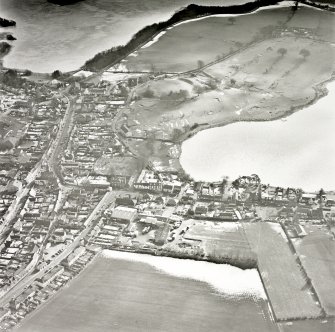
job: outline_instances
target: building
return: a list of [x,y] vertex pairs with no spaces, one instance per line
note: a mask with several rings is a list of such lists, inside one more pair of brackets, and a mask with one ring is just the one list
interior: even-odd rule
[[10,302],[10,309],[13,310],[17,310],[21,304],[22,303],[31,298],[35,295],[36,291],[33,288],[29,288],[14,299],[13,298]]
[[114,221],[124,223],[129,223],[135,220],[137,216],[137,210],[134,208],[127,207],[123,206],[118,206],[120,207],[117,207],[113,210],[111,218]]
[[169,224],[167,223],[165,223],[159,227],[156,231],[155,234],[155,238],[154,240],[157,245],[164,245],[167,239],[169,232]]
[[73,253],[70,254],[67,258],[62,261],[62,265],[68,268],[72,266],[77,260],[79,257],[83,255],[86,251],[85,247],[81,246],[77,248],[76,248]]
[[61,274],[64,272],[64,267],[62,266],[56,266],[45,275],[41,278],[36,279],[36,284],[41,287],[43,288],[50,284],[51,282]]
[[162,191],[162,184],[161,180],[157,177],[155,173],[146,169],[143,169],[138,178],[134,184],[134,188],[137,189],[144,190],[152,192],[153,191]]

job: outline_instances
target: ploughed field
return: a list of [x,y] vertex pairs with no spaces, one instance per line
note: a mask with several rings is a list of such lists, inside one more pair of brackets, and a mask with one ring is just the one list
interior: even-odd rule
[[245,223],[244,226],[246,234],[252,249],[257,254],[258,264],[258,268],[264,284],[268,297],[277,320],[283,320],[313,318],[321,317],[321,307],[316,303],[316,299],[312,296],[311,289],[297,261],[288,244],[288,241],[284,232],[279,224],[271,223]]
[[[277,327],[270,321],[265,301],[251,297],[234,298],[230,296],[225,296],[216,291],[206,283],[190,279],[183,279],[160,272],[152,266],[142,262],[99,257],[71,283],[69,287],[59,293],[45,306],[23,322],[22,326],[17,330],[24,332],[50,332],[65,331],[69,332],[140,331],[218,331],[225,330],[235,332],[256,331],[277,331]],[[156,258],[161,261],[167,259],[170,263],[176,260],[169,258]]]
[[[256,13],[236,16],[231,20],[227,17],[210,17],[183,23],[170,29],[155,42],[128,57],[122,64],[122,69],[168,72],[137,86],[133,94],[133,102],[127,113],[128,123],[133,131],[141,130],[151,134],[163,131],[166,139],[183,140],[201,129],[228,124],[238,121],[257,121],[270,120],[288,115],[321,97],[324,93],[323,84],[332,78],[335,67],[333,59],[335,55],[335,35],[330,28],[335,22],[333,13],[303,7],[294,13],[290,8],[265,9]],[[112,76],[113,67],[108,72]],[[168,74],[176,71],[180,74]]]

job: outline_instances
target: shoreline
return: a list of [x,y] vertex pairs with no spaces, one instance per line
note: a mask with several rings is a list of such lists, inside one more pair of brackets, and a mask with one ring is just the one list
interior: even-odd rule
[[220,123],[212,125],[206,124],[199,125],[187,133],[183,134],[181,139],[178,139],[175,143],[181,146],[185,141],[191,138],[198,133],[204,130],[216,128],[223,127],[227,125],[239,122],[262,122],[275,121],[289,116],[314,104],[322,98],[328,95],[329,91],[326,86],[331,82],[335,81],[335,76],[333,76],[328,80],[324,81],[318,84],[313,88],[315,92],[315,96],[311,100],[305,104],[296,106],[285,112],[281,115],[271,117],[271,119],[262,119],[246,120],[230,121],[226,123]]
[[312,87],[315,92],[314,97],[310,99],[307,103],[293,107],[282,114],[272,116],[270,119],[254,119],[233,121],[223,122],[211,125],[207,124],[200,125],[186,133],[182,135],[180,139],[174,143],[179,147],[181,152],[178,160],[182,170],[185,174],[191,178],[194,178],[185,171],[180,162],[180,158],[183,152],[183,148],[182,146],[184,142],[190,139],[197,134],[202,131],[217,128],[224,127],[236,123],[242,122],[246,123],[251,122],[263,122],[276,121],[290,116],[311,106],[315,104],[320,100],[325,97],[329,94],[329,90],[327,87],[328,84],[335,82],[335,75],[333,74],[329,79],[320,83]]

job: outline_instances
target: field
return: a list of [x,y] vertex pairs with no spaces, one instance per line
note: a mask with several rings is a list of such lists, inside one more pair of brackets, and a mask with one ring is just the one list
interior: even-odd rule
[[204,242],[206,254],[222,256],[229,255],[233,257],[246,256],[250,257],[251,253],[249,244],[242,227],[239,223],[232,223],[228,222],[220,223],[205,222],[201,223],[197,219],[196,225],[191,227],[184,237],[186,239],[196,240]]
[[129,122],[138,124],[132,129],[140,129],[150,132],[164,132],[167,138],[180,141],[200,130],[215,126],[221,126],[239,121],[258,121],[271,120],[283,117],[313,102],[324,94],[322,85],[332,78],[335,68],[333,59],[335,55],[334,35],[325,28],[334,24],[334,15],[329,13],[306,8],[301,9],[293,16],[289,8],[280,8],[275,10],[264,10],[254,14],[240,16],[231,24],[226,17],[211,17],[179,25],[169,30],[155,43],[139,51],[137,56],[128,57],[124,63],[131,70],[143,70],[182,71],[196,69],[199,64],[202,68],[191,73],[171,74],[163,74],[148,82],[139,85],[134,92],[134,100],[127,114]]
[[258,223],[256,224],[243,224],[246,232],[247,237],[253,250],[257,253],[258,259],[258,267],[276,318],[278,320],[288,320],[298,318],[308,318],[320,316],[321,311],[320,307],[316,304],[306,284],[299,266],[287,243],[287,240],[280,225],[271,223]]
[[171,72],[183,72],[198,68],[199,61],[206,64],[219,58],[243,49],[251,43],[269,38],[269,34],[273,31],[278,35],[285,30],[290,30],[288,35],[296,36],[301,33],[298,29],[307,29],[305,35],[320,37],[325,41],[334,42],[334,35],[329,28],[333,23],[334,18],[333,14],[307,8],[301,8],[293,17],[290,7],[264,10],[251,14],[238,16],[232,23],[228,17],[210,17],[178,25],[169,30],[156,42],[147,47],[142,48],[132,56],[128,57],[124,63],[132,71],[151,71],[154,67],[156,71]]
[[[56,332],[64,331],[68,332],[143,331],[181,331],[185,332],[216,331],[224,330],[234,332],[255,332],[262,331],[273,332],[277,331],[277,327],[270,321],[264,301],[247,298],[241,299],[221,296],[204,282],[188,279],[179,278],[160,272],[147,264],[126,260],[110,259],[99,257],[66,289],[62,291],[52,300],[24,322],[18,332]],[[195,264],[200,262],[191,262]]]
[[308,276],[317,293],[322,306],[327,314],[333,316],[335,315],[335,243],[334,239],[323,232],[313,232],[308,235],[294,244],[297,251]]

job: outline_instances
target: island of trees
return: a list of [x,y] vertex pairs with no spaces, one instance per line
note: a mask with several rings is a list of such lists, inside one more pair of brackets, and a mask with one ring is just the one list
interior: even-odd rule
[[16,26],[16,22],[12,20],[5,19],[0,17],[0,27],[3,27]]

